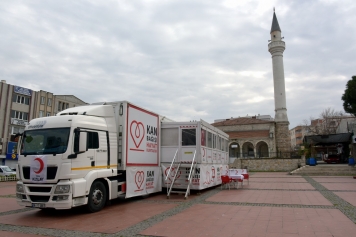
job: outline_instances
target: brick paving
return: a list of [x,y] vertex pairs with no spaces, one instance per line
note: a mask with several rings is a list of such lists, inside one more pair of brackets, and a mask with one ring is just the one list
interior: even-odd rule
[[244,188],[221,189],[221,186],[199,192],[193,190],[191,196],[186,200],[180,195],[175,195],[167,200],[165,193],[152,195],[147,198],[136,198],[124,200],[115,200],[101,211],[97,213],[88,214],[81,208],[67,210],[47,212],[18,206],[15,199],[15,182],[0,183],[0,236],[18,237],[55,236],[61,237],[70,236],[162,236],[266,236],[356,236],[356,180],[351,177],[324,177],[290,176],[283,172],[264,173],[251,174],[249,185],[245,181]]

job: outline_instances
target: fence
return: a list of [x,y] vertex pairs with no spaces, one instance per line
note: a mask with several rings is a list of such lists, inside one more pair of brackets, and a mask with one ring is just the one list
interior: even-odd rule
[[13,181],[17,181],[16,175],[13,175],[9,176],[0,176],[0,182]]
[[256,154],[252,153],[242,153],[237,157],[229,157],[232,158],[301,158],[301,157],[297,152],[293,151],[288,151],[290,152],[257,152]]

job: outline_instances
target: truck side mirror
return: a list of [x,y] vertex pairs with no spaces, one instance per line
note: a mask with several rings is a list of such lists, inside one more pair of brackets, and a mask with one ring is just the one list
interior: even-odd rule
[[87,141],[87,132],[80,132],[79,135],[80,133],[79,140],[79,149],[78,153],[80,153],[84,152],[88,150]]
[[[87,132],[83,131],[78,130],[80,129],[75,129],[74,134],[74,152],[75,154],[82,153],[86,151],[87,151]],[[70,157],[73,158],[75,157]]]

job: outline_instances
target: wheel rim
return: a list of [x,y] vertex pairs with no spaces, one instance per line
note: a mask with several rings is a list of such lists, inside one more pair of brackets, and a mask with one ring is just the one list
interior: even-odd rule
[[92,198],[93,204],[96,205],[100,205],[101,201],[102,203],[103,194],[101,190],[97,189],[93,192]]

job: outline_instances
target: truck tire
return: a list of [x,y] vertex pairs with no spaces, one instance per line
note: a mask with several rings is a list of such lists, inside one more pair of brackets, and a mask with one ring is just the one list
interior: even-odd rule
[[87,210],[90,212],[95,212],[99,211],[105,206],[107,197],[107,192],[105,186],[102,182],[98,181],[96,181],[92,184],[88,198]]

